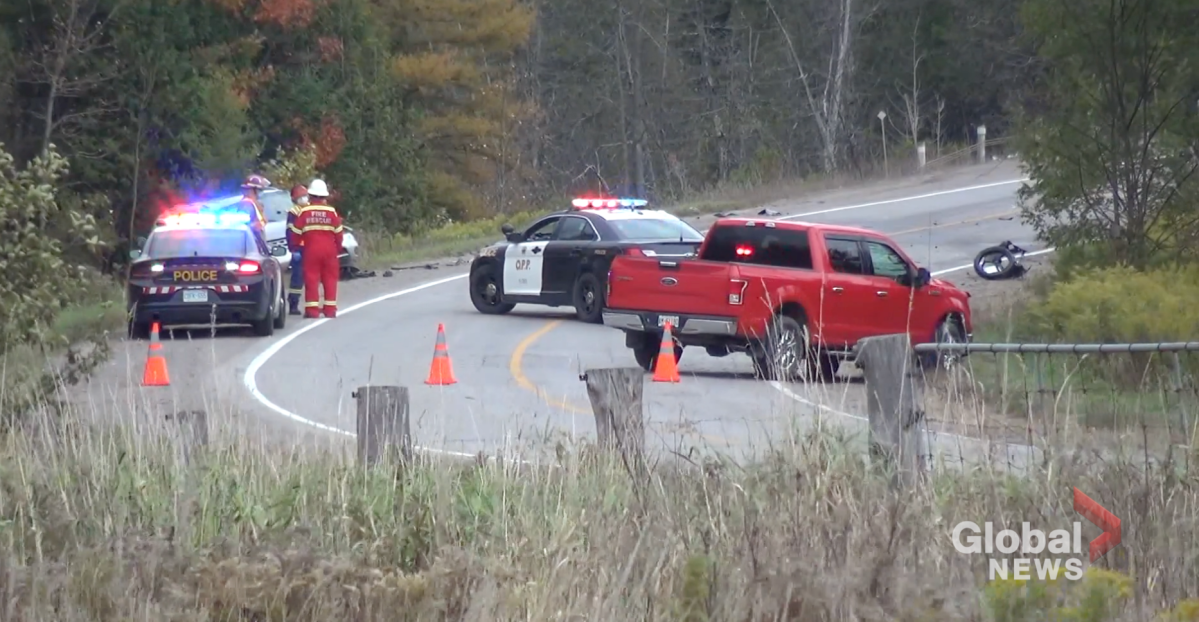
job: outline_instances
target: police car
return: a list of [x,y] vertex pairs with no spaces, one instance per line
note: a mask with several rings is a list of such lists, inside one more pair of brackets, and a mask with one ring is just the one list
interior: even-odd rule
[[472,262],[469,283],[471,301],[479,312],[487,314],[505,314],[517,304],[535,304],[553,306],[574,306],[578,319],[591,323],[600,323],[607,289],[607,274],[612,258],[621,253],[639,252],[652,256],[692,256],[703,241],[703,235],[684,221],[665,211],[648,209],[646,200],[621,198],[577,198],[572,201],[572,208],[543,217],[521,232],[506,224],[501,229],[507,240],[485,248]]
[[286,325],[286,310],[283,272],[277,259],[249,226],[249,216],[243,212],[222,213],[187,213],[166,216],[150,234],[140,250],[133,251],[129,284],[130,331],[133,336],[146,336],[152,322],[168,325],[250,324],[258,336],[269,336]]

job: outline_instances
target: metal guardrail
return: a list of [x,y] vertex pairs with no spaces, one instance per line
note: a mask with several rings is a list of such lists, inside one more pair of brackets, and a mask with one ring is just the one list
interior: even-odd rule
[[929,353],[938,352],[959,354],[980,352],[995,353],[1092,354],[1133,353],[1186,352],[1199,351],[1199,341],[1185,342],[1095,344],[1046,344],[1024,343],[931,343],[915,345],[913,349],[918,353]]

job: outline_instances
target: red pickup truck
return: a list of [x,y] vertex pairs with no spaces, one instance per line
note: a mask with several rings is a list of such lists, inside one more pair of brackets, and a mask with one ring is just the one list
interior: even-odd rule
[[[639,365],[651,371],[661,346],[662,325],[671,323],[677,360],[685,346],[701,346],[714,357],[742,351],[750,355],[759,376],[776,381],[803,378],[833,380],[841,361],[851,357],[855,343],[868,336],[909,332],[913,343],[969,341],[972,329],[967,293],[919,268],[893,240],[882,234],[861,228],[797,222],[733,218],[716,221],[694,258],[657,258],[632,250],[615,258],[610,268],[603,324],[623,331]],[[937,363],[936,355],[921,361],[925,366]]]

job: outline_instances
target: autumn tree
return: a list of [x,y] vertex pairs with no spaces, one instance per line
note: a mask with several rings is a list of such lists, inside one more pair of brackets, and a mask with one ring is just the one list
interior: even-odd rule
[[[422,110],[417,132],[428,155],[428,197],[433,206],[444,210],[451,218],[460,219],[483,214],[487,207],[500,209],[502,185],[520,163],[513,147],[518,130],[531,111],[528,102],[522,101],[517,92],[514,71],[514,54],[527,42],[536,16],[526,5],[516,0],[408,0],[391,5],[388,22],[401,28],[403,44],[393,63],[393,71],[400,79],[408,105]],[[490,191],[490,205],[485,205],[479,193]]]
[[1037,83],[1036,97],[1026,104],[1019,149],[1033,182],[1020,193],[1023,217],[1047,243],[1062,247],[1101,244],[1109,251],[1107,258],[1143,268],[1158,258],[1176,259],[1192,249],[1199,218],[1195,174],[1199,167],[1195,136],[1199,136],[1195,85],[1199,83],[1199,45],[1189,18],[1194,6],[1182,0],[1028,0],[1024,6],[1024,23],[1036,41],[1045,69]]

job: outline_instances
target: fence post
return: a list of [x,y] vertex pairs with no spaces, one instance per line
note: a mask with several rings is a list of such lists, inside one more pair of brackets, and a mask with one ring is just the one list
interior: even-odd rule
[[645,438],[643,409],[644,371],[638,367],[588,369],[579,378],[585,382],[596,423],[598,440],[601,447],[619,452],[630,466],[640,470],[644,464]]
[[357,401],[357,420],[356,425],[358,457],[362,466],[373,466],[385,457],[389,460],[399,459],[406,462],[412,458],[412,445],[409,418],[409,392],[407,387],[397,386],[361,386],[351,394]]
[[897,334],[866,338],[859,342],[857,357],[865,377],[866,387],[871,457],[895,469],[894,485],[910,486],[918,482],[924,472],[926,455],[924,427],[924,414],[916,380],[915,358],[908,334]]
[[922,140],[916,147],[916,153],[918,169],[923,170],[926,165],[926,143]]
[[977,128],[977,144],[979,163],[986,163],[986,129],[985,125],[979,125]]

